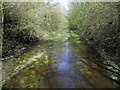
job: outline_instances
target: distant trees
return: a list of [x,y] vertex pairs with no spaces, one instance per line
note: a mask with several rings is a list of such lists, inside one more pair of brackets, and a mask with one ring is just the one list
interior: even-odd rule
[[[15,48],[13,47],[18,45],[15,44],[20,44],[20,43],[28,45],[28,48],[30,44],[34,44],[37,41],[43,39],[48,39],[60,30],[62,30],[63,21],[62,19],[62,15],[63,17],[61,10],[60,5],[57,3],[52,4],[43,2],[8,2],[3,2],[3,7],[4,21],[3,32],[4,30],[3,39],[4,37],[3,44],[3,53],[8,53],[9,49]],[[13,42],[11,43],[9,41],[14,41],[14,45]],[[10,45],[12,44],[12,46]]]
[[81,39],[82,39],[88,43],[92,46],[99,48],[99,50],[104,50],[106,52],[111,52],[113,56],[117,56],[118,52],[119,45],[118,34],[118,7],[119,3],[111,2],[101,3],[97,2],[99,3],[92,2],[94,3],[72,3],[71,6],[72,7],[70,12],[69,15],[69,26],[70,30],[77,32],[80,35]]
[[23,37],[24,35],[24,39],[32,36],[32,37],[35,36],[40,36],[44,35],[44,33],[55,31],[59,30],[60,26],[59,28],[61,22],[59,18],[61,17],[61,14],[60,9],[56,8],[60,6],[57,6],[59,5],[53,6],[49,4],[47,4],[43,2],[32,3],[30,2],[26,2],[24,3],[4,3],[3,5],[4,9],[3,13],[4,11],[4,31],[6,36],[7,32],[9,33],[10,31],[10,35],[7,36],[16,37],[16,36]]

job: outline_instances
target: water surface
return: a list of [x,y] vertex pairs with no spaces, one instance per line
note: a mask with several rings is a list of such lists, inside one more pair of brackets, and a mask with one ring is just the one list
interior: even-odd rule
[[[4,86],[5,87],[13,88],[17,87],[22,88],[63,88],[114,88],[113,81],[108,78],[101,73],[101,72],[105,72],[108,73],[105,69],[99,66],[95,63],[93,61],[97,60],[101,60],[99,54],[93,49],[84,44],[78,44],[73,41],[75,40],[70,39],[69,40],[62,42],[54,42],[52,47],[48,48],[41,48],[44,49],[37,52],[38,53],[42,53],[40,52],[47,51],[40,57],[35,57],[35,60],[29,65],[28,65],[19,71],[18,74],[15,75],[8,80],[6,82]],[[44,46],[37,45],[32,51],[38,49],[36,50],[42,49],[40,48]],[[98,70],[99,68],[99,72]]]

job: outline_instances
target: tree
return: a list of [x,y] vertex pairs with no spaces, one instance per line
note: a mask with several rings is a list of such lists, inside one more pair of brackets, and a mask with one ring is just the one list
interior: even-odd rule
[[[56,3],[54,4],[48,4],[44,2],[26,2],[22,3],[16,2],[5,2],[3,3],[4,21],[4,30],[3,39],[4,37],[3,44],[3,48],[6,54],[8,52],[7,49],[15,48],[13,46],[18,46],[15,44],[20,43],[27,45],[29,48],[30,44],[33,44],[39,40],[44,39],[48,39],[60,30],[62,30],[62,28],[61,28],[63,24],[62,24],[63,22],[62,17],[63,17],[61,12],[60,5]],[[15,45],[10,46],[8,45],[8,41],[15,41],[14,44]]]
[[112,52],[114,53],[113,56],[116,54],[118,43],[117,39],[118,37],[117,29],[118,25],[118,3],[112,2],[105,3],[101,3],[97,2],[99,3],[73,3],[69,18],[69,23],[70,29],[78,33],[79,33],[80,37],[90,44],[95,46],[96,47],[98,46],[99,49],[103,49],[107,52]]

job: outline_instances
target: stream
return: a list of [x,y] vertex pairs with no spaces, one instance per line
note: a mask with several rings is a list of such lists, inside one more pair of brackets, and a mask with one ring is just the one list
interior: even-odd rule
[[[39,44],[32,49],[31,51],[27,52],[21,56],[15,59],[5,62],[3,62],[4,66],[3,67],[4,72],[3,75],[3,79],[6,79],[5,84],[4,82],[3,88],[115,88],[115,87],[112,80],[105,76],[103,73],[105,73],[109,74],[109,71],[108,71],[103,68],[99,66],[94,62],[92,61],[100,61],[101,59],[100,55],[93,49],[90,47],[82,43],[79,44],[74,41],[75,40],[71,38],[67,40],[62,42],[54,42],[53,45],[48,47],[48,43],[45,47],[44,43],[43,45]],[[19,71],[20,72],[15,73],[14,74],[14,69],[18,70],[15,68],[18,67],[18,63],[20,65],[19,68],[22,67]],[[27,65],[27,64],[24,63],[27,62],[28,58],[32,62]],[[20,61],[22,60],[24,61],[24,59],[27,60],[21,64]],[[31,57],[28,56],[32,53],[33,53]],[[26,55],[27,59],[23,58],[25,57]],[[42,53],[40,56],[39,53]],[[45,51],[44,53],[42,52]]]

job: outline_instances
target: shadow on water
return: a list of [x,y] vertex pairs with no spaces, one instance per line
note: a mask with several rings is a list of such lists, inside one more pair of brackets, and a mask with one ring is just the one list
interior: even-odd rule
[[[47,52],[42,58],[39,58],[30,65],[26,67],[19,72],[14,77],[7,81],[6,85],[4,86],[11,87],[20,87],[43,88],[84,88],[103,87],[114,87],[112,84],[112,82],[99,73],[89,67],[90,66],[86,64],[81,61],[82,60],[91,65],[92,66],[96,66],[96,68],[100,68],[90,62],[90,58],[94,56],[95,55],[90,52],[87,51],[92,49],[87,48],[85,45],[73,43],[72,41],[68,40],[69,41],[61,42],[63,43],[55,42],[52,49],[48,49],[48,52],[45,48],[44,50]],[[40,49],[38,46],[36,49]],[[85,60],[88,56],[89,58]],[[41,53],[40,51],[39,53]],[[86,58],[83,58],[84,57]],[[19,81],[21,82],[18,82]]]

